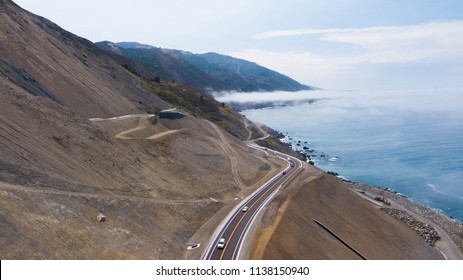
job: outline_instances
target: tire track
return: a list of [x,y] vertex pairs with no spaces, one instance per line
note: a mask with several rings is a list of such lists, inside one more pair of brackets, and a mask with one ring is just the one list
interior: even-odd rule
[[225,136],[219,127],[215,124],[209,121],[207,121],[213,128],[218,135],[219,137],[221,142],[218,143],[221,148],[226,153],[230,160],[231,165],[231,169],[234,180],[237,184],[239,188],[243,190],[247,187],[242,181],[240,176],[239,175],[239,163],[237,158],[234,152],[234,150],[228,142]]
[[4,183],[0,183],[0,190],[9,191],[14,191],[26,193],[32,193],[48,195],[60,195],[64,196],[80,198],[101,199],[119,199],[127,201],[138,202],[150,202],[155,203],[160,205],[183,204],[194,204],[202,202],[210,202],[210,199],[181,200],[174,200],[158,199],[146,197],[138,197],[115,194],[112,192],[105,190],[99,190],[108,192],[105,194],[95,194],[76,192],[63,191],[59,190],[42,189],[38,189],[31,187],[26,187],[15,185],[8,184]]

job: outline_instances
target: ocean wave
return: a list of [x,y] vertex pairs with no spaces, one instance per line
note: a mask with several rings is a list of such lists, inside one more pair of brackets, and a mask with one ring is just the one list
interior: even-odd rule
[[396,195],[397,195],[404,198],[409,199],[407,196],[399,192],[397,192]]
[[433,191],[439,193],[446,195],[447,195],[446,193],[438,189],[438,187],[431,183],[427,183],[426,185]]
[[351,180],[344,176],[340,175],[337,176],[337,177],[345,181],[350,182],[351,182]]

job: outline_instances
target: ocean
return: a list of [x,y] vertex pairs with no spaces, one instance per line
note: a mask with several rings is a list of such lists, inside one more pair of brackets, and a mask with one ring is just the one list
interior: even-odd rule
[[408,197],[413,200],[431,208],[436,209],[463,223],[463,88],[380,91],[310,91],[294,93],[283,92],[242,94],[235,94],[219,97],[225,102],[244,100],[248,101],[273,100],[279,104],[284,100],[297,100],[290,106],[282,106],[253,110],[247,110],[241,113],[251,120],[262,123],[282,132],[285,136],[284,141],[292,142],[293,148],[305,151],[312,150],[313,158],[316,165],[326,171],[332,171],[349,180],[391,189]]

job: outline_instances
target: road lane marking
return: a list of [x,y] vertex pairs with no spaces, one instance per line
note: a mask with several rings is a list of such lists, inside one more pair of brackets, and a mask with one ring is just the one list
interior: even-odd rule
[[[220,260],[222,260],[225,253],[227,249],[229,243],[233,237],[235,232],[240,224],[244,218],[249,212],[245,212],[235,226],[227,241],[220,257]],[[270,187],[249,207],[248,211],[252,209],[255,205],[255,204],[261,200],[263,196],[273,189],[274,188]],[[279,178],[275,184],[276,185],[283,179],[284,179],[285,176],[283,176]]]
[[[268,188],[262,193],[263,190],[258,190],[241,205],[244,206],[251,201],[261,194],[259,198],[249,207],[248,212],[245,212],[239,220],[228,239],[220,256],[220,260],[222,260],[230,242],[234,235],[238,227],[248,213],[255,205],[258,202],[272,189],[275,193],[266,198],[266,204],[269,199],[274,197],[278,190],[283,188],[293,176],[297,176],[297,171],[304,168],[303,162],[291,156],[278,152],[273,151],[275,155],[288,163],[288,168],[284,170],[288,172],[288,173],[282,176],[279,173],[263,185],[260,189]],[[240,208],[236,208],[235,212],[230,219],[226,222],[226,226],[221,229],[219,237],[223,238],[223,236],[234,219],[241,211],[236,211]],[[254,219],[257,212],[254,212],[245,227],[243,232],[237,242],[240,249],[242,245],[241,243],[243,234],[247,232],[249,225]],[[211,259],[216,249],[215,247],[216,239],[209,247],[207,255],[209,256],[208,259]],[[249,148],[259,149],[257,145],[248,145]],[[260,210],[265,203],[260,203],[258,211]],[[299,166],[295,168],[295,166],[291,166],[291,162],[293,162]],[[236,248],[231,258],[235,257],[237,248]],[[274,187],[280,184],[279,189]],[[281,157],[285,155],[285,158]],[[277,176],[281,176],[278,179]]]
[[226,230],[231,224],[235,217],[240,213],[238,210],[239,209],[260,195],[267,188],[278,180],[280,175],[282,174],[278,173],[248,197],[246,201],[241,203],[234,208],[223,222],[224,226],[219,226],[217,230],[216,229],[217,234],[214,234],[215,238],[210,242],[204,254],[206,259],[211,259],[216,249],[216,245],[218,241],[224,234]]

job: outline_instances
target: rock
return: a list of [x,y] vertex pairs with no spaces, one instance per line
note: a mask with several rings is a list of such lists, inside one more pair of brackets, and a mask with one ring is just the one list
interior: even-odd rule
[[391,204],[386,197],[382,196],[376,196],[374,199],[377,201],[379,201],[387,205],[391,205]]
[[381,211],[386,213],[390,215],[401,222],[405,224],[413,230],[425,240],[429,245],[434,246],[437,241],[441,239],[436,230],[430,225],[420,221],[411,215],[404,211],[395,209],[387,208],[382,208]]
[[100,222],[105,222],[106,220],[106,216],[104,214],[100,213],[97,215],[97,221]]

